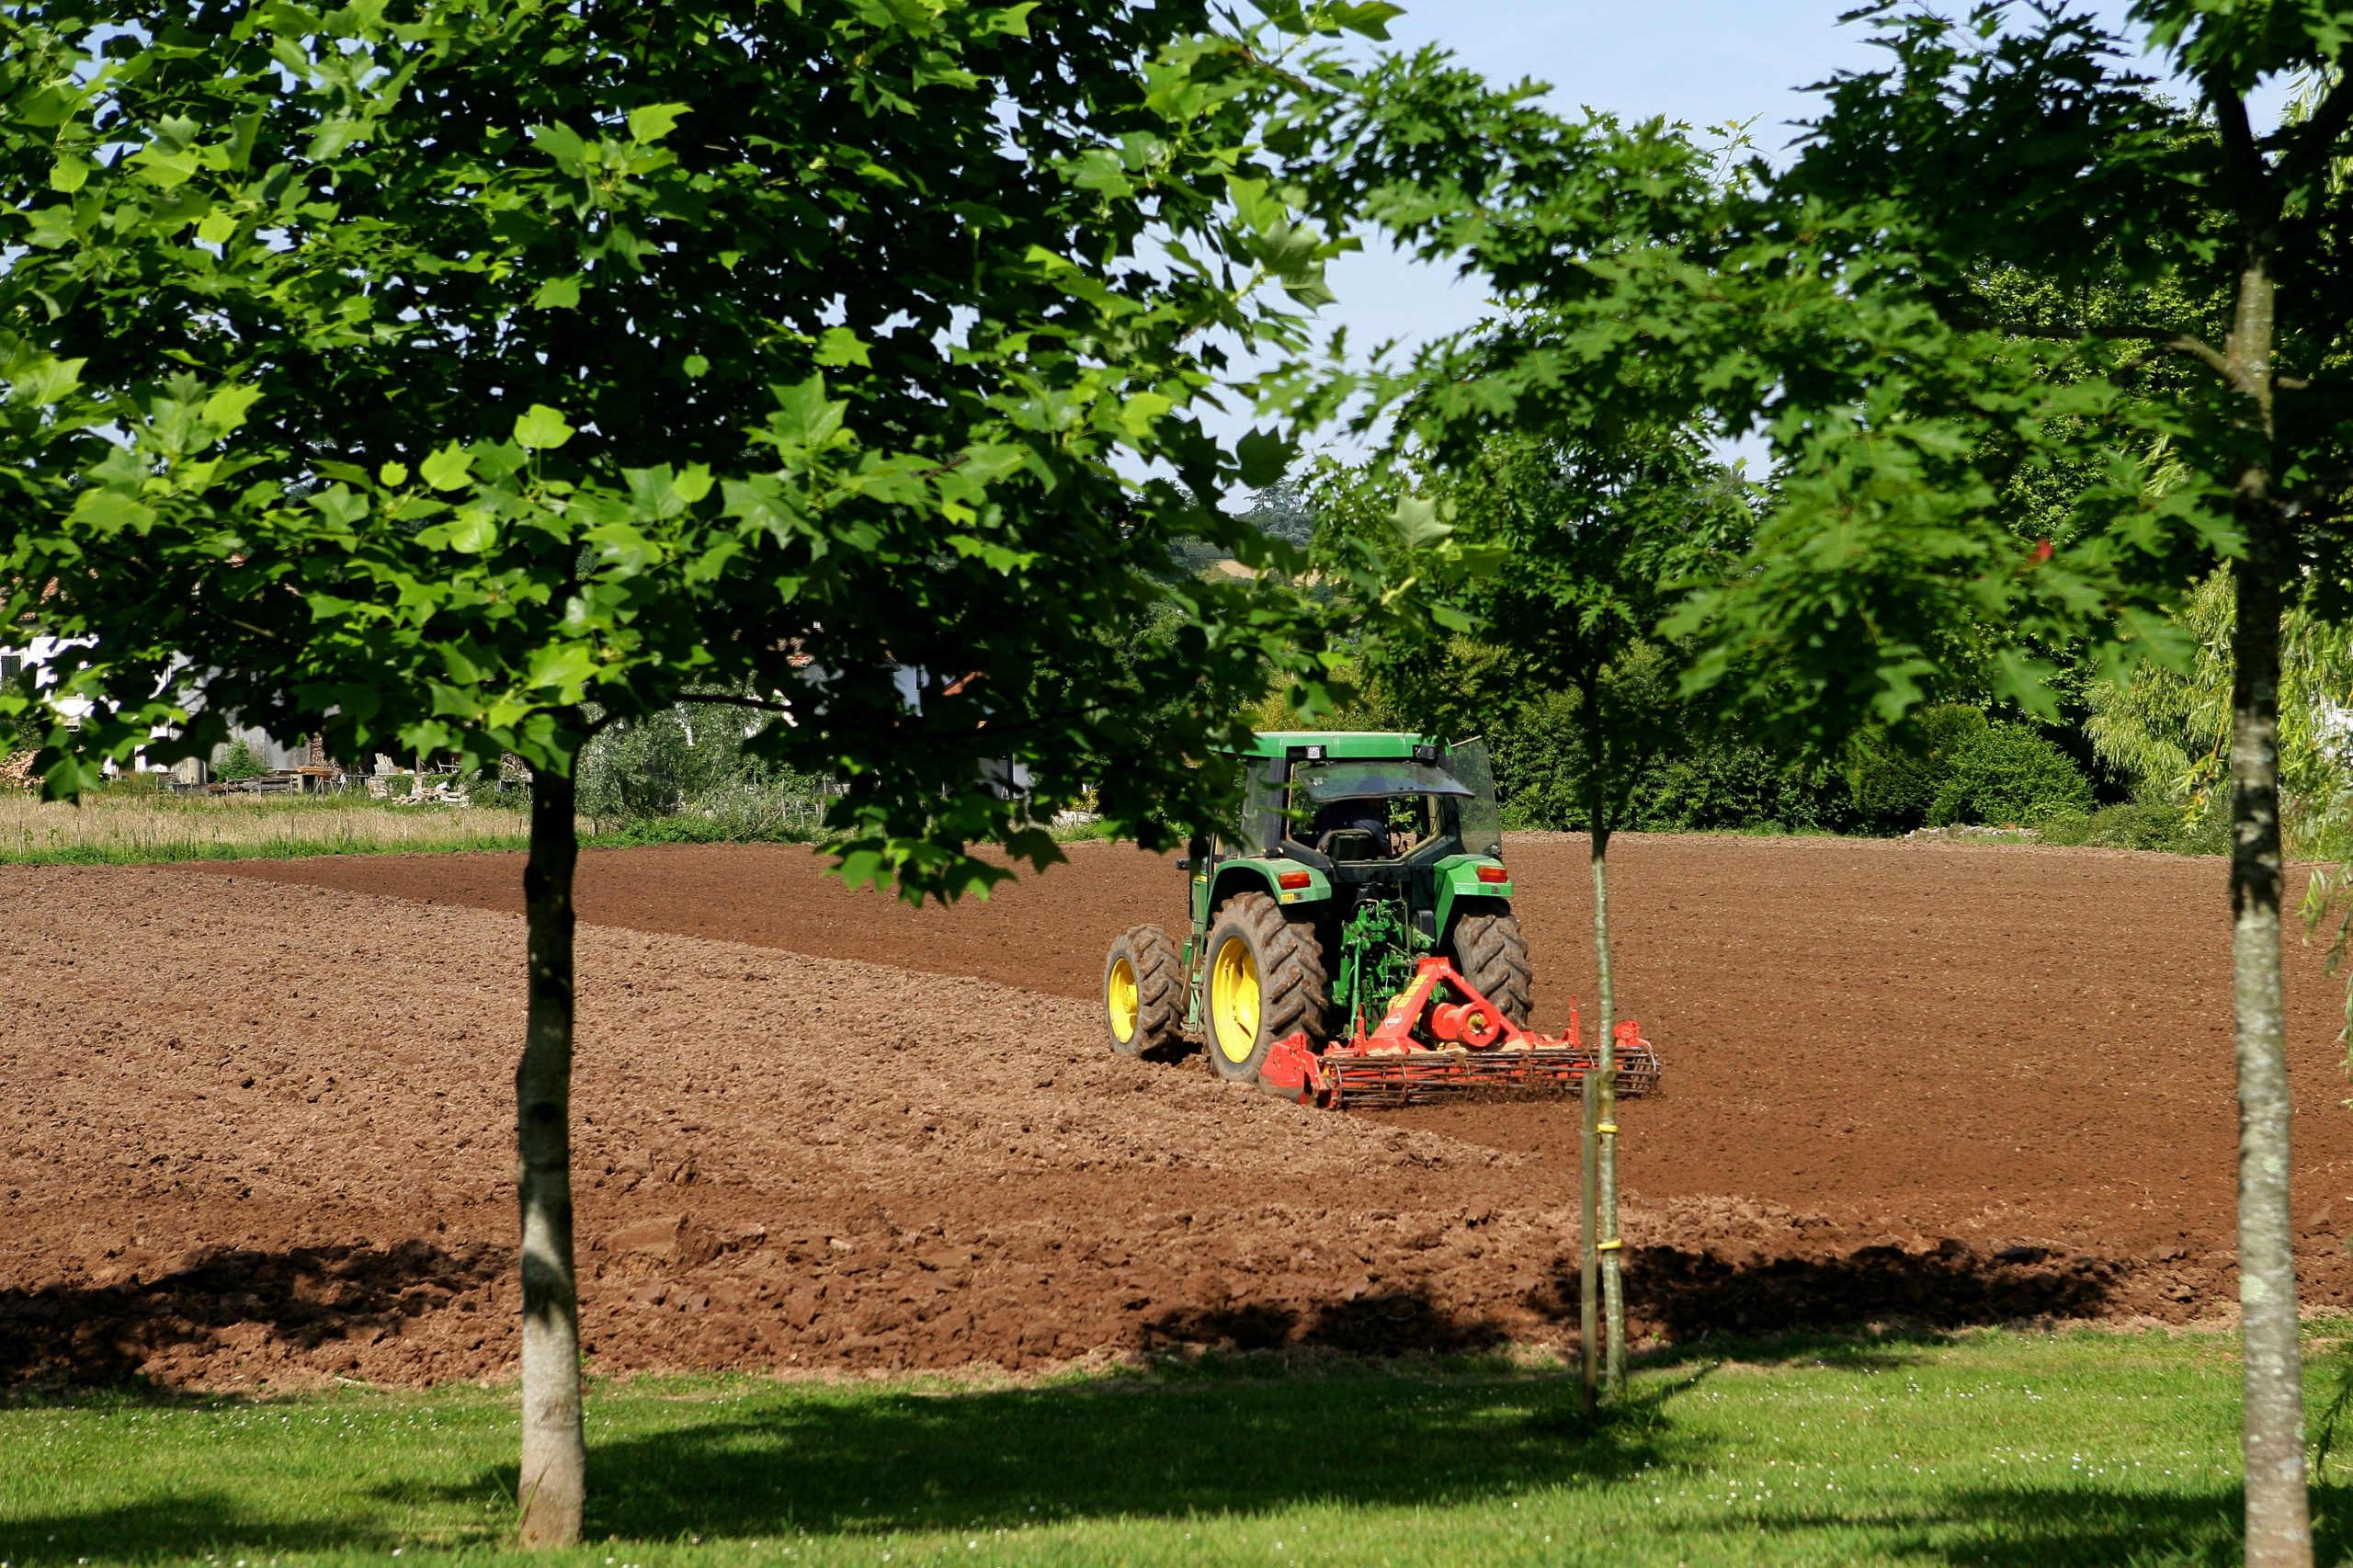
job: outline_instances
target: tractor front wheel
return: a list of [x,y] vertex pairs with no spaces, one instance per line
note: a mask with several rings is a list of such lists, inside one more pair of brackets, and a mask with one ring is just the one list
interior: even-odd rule
[[1184,972],[1177,948],[1156,925],[1131,928],[1114,941],[1108,955],[1104,981],[1104,999],[1109,1044],[1115,1052],[1131,1056],[1161,1052],[1181,1043],[1185,1012]]
[[1466,911],[1453,921],[1452,959],[1466,981],[1518,1027],[1527,1028],[1531,1006],[1532,975],[1526,942],[1507,903],[1498,902],[1494,907]]
[[1311,922],[1289,920],[1278,902],[1264,892],[1245,892],[1227,900],[1209,931],[1204,969],[1204,1026],[1210,1063],[1223,1078],[1254,1083],[1273,1043],[1302,1030],[1315,1040],[1329,1006],[1322,949]]

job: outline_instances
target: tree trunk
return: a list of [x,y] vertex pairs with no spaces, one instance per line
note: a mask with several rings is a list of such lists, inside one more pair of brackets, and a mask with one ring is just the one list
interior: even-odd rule
[[1597,1408],[1599,1381],[1600,1335],[1597,1284],[1598,1280],[1597,1131],[1599,1120],[1599,1075],[1589,1073],[1582,1082],[1582,1117],[1580,1159],[1580,1335],[1583,1406],[1588,1414]]
[[2272,283],[2259,260],[2242,278],[2229,350],[2235,380],[2258,407],[2268,462],[2249,465],[2238,485],[2234,506],[2245,537],[2245,555],[2237,571],[2232,761],[2234,831],[2232,888],[2234,1016],[2239,1107],[2239,1270],[2243,1312],[2245,1562],[2260,1568],[2309,1568],[2313,1558],[2303,1460],[2302,1378],[2290,1210],[2290,1095],[2287,1072],[2280,949],[2282,854],[2279,811],[2277,696],[2282,596],[2290,561],[2268,469],[2274,295]]
[[[1597,1408],[1601,1380],[1602,1328],[1599,1292],[1601,1224],[1599,1197],[1600,1127],[1603,1121],[1600,1074],[1588,1072],[1581,1083],[1580,1193],[1580,1339],[1583,1408],[1590,1415]],[[1587,778],[1588,830],[1593,835],[1597,863],[1602,853],[1603,791],[1600,786],[1601,728],[1598,722],[1599,676],[1597,669],[1587,671],[1578,683],[1581,713],[1587,737]],[[1607,918],[1599,901],[1602,884],[1597,881],[1596,930]]]
[[1625,1322],[1620,1240],[1618,1228],[1615,1156],[1615,1006],[1608,929],[1607,858],[1610,830],[1597,820],[1591,838],[1591,866],[1594,892],[1593,932],[1597,961],[1598,1028],[1595,1092],[1588,1099],[1595,1133],[1596,1163],[1595,1182],[1599,1210],[1597,1251],[1600,1256],[1607,1357],[1604,1376],[1605,1388],[1613,1394],[1622,1387],[1625,1370],[1624,1338]]
[[569,1092],[574,1043],[574,885],[577,851],[574,821],[574,779],[542,767],[533,779],[529,859],[524,879],[528,929],[529,1002],[526,1042],[516,1077],[522,1275],[520,1541],[527,1547],[568,1547],[580,1539],[585,1498],[585,1458],[569,1143]]

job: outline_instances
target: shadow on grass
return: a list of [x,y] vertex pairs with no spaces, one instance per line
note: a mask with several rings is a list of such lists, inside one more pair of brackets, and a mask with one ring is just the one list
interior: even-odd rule
[[208,1489],[80,1512],[0,1519],[0,1559],[21,1564],[116,1562],[129,1559],[199,1556],[217,1548],[313,1552],[343,1550],[387,1550],[401,1543],[403,1536],[375,1520],[320,1512],[313,1517],[290,1517],[285,1508],[256,1509],[228,1491]]
[[[1261,1513],[1311,1501],[1350,1506],[1446,1507],[1540,1487],[1603,1485],[1653,1466],[1707,1464],[1708,1448],[1677,1429],[1666,1414],[1673,1398],[1708,1375],[1698,1368],[1588,1417],[1573,1377],[1347,1367],[1268,1377],[1229,1367],[1089,1383],[950,1392],[841,1395],[704,1420],[596,1449],[591,1528],[631,1538],[1014,1527],[1075,1518]],[[511,1469],[480,1484],[512,1486]]]
[[[1707,1464],[1709,1449],[1676,1430],[1665,1407],[1708,1371],[1648,1382],[1637,1396],[1587,1417],[1574,1380],[1553,1374],[1347,1364],[1276,1373],[1266,1357],[1109,1379],[1013,1388],[921,1390],[741,1382],[707,1396],[667,1399],[649,1389],[618,1414],[625,1436],[591,1436],[588,1538],[719,1540],[1035,1525],[1075,1519],[1263,1513],[1306,1502],[1446,1507],[1547,1486],[1607,1484],[1651,1466]],[[484,1541],[511,1525],[516,1471],[505,1463],[453,1482],[430,1475],[429,1455],[408,1475],[395,1474],[339,1505],[292,1493],[250,1498],[218,1487],[125,1506],[0,1520],[0,1556],[22,1562],[196,1555],[226,1548],[309,1551]],[[614,1413],[629,1397],[616,1392],[602,1406]]]
[[[1964,1487],[1936,1494],[1897,1516],[1873,1518],[1880,1536],[1871,1555],[1892,1561],[2012,1568],[2016,1565],[2131,1564],[2138,1568],[2225,1568],[2243,1560],[2239,1488],[2203,1483],[2167,1494],[2096,1486],[1990,1488]],[[2315,1483],[2311,1494],[2315,1562],[2343,1562],[2353,1545],[2353,1487]],[[1815,1532],[1844,1526],[1828,1514],[1774,1509],[1743,1516],[1743,1525],[1797,1547]],[[1723,1532],[1711,1531],[1709,1544],[1720,1544]]]
[[212,1348],[231,1326],[259,1323],[274,1339],[308,1350],[335,1340],[364,1344],[400,1331],[403,1322],[489,1279],[507,1265],[505,1249],[475,1244],[451,1251],[412,1239],[386,1247],[327,1245],[280,1250],[218,1249],[188,1267],[146,1282],[0,1290],[0,1402],[19,1403],[54,1390],[135,1387],[150,1357],[177,1346]]

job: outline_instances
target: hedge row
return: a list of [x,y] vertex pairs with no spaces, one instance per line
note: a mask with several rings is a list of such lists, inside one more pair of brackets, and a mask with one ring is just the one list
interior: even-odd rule
[[[1768,829],[1890,834],[1957,824],[2040,825],[2089,821],[2097,813],[2093,784],[2068,754],[2030,725],[1989,717],[1973,708],[1950,707],[1928,710],[1907,744],[1882,733],[1858,743],[1840,765],[1797,766],[1754,746],[1672,742],[1659,750],[1637,779],[1622,827],[1641,831]],[[1583,739],[1574,699],[1558,695],[1529,706],[1491,739],[1506,821],[1517,827],[1582,830],[1589,815],[1581,790]]]

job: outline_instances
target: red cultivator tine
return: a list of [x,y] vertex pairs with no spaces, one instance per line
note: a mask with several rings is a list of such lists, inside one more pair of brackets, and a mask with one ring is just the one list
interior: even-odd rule
[[[1392,1107],[1431,1102],[1472,1090],[1575,1089],[1597,1065],[1597,1051],[1584,1044],[1575,1013],[1566,1037],[1541,1037],[1517,1028],[1442,956],[1421,959],[1413,983],[1394,1002],[1374,1032],[1315,1051],[1303,1033],[1276,1042],[1261,1072],[1260,1086],[1274,1094],[1325,1107]],[[1615,1026],[1614,1077],[1619,1096],[1638,1096],[1655,1090],[1662,1072],[1658,1057],[1631,1019]],[[1455,1000],[1436,1004],[1440,986]]]

